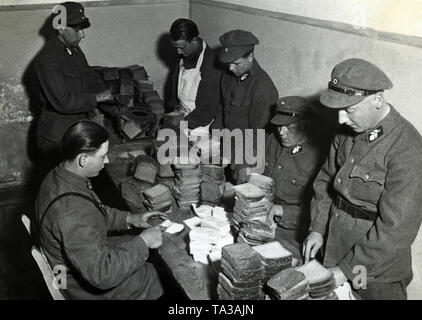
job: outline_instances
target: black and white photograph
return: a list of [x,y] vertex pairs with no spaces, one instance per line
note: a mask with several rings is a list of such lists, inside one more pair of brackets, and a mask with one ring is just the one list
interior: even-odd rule
[[0,0],[0,241],[0,300],[141,300],[167,318],[259,317],[265,310],[287,306],[293,300],[319,301],[362,300],[422,300],[422,0],[92,0],[59,2],[55,0]]

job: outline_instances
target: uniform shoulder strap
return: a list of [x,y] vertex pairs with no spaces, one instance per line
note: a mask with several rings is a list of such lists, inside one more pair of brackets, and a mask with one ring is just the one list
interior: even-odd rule
[[94,204],[100,211],[105,217],[107,219],[102,207],[102,204],[96,201],[90,197],[84,194],[76,192],[68,192],[61,194],[52,199],[44,211],[37,225],[38,244],[40,244],[40,232],[42,223],[52,205],[59,200],[65,197],[72,196],[82,198]]

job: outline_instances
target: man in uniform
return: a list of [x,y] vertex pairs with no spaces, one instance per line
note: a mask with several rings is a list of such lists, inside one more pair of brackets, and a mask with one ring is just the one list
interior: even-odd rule
[[333,270],[337,285],[341,285],[348,280],[353,282],[353,288],[362,299],[403,299],[407,297],[406,288],[412,278],[411,257],[411,246],[416,236],[421,223],[422,193],[422,139],[417,130],[386,101],[383,91],[392,88],[392,83],[382,70],[373,64],[361,59],[347,59],[335,66],[327,90],[320,96],[320,102],[330,108],[338,109],[339,123],[343,125],[335,136],[327,159],[314,182],[314,195],[311,205],[311,222],[310,233],[305,241],[303,253],[306,261],[315,257],[319,249],[324,245],[323,264]]
[[277,128],[277,133],[272,133],[266,141],[265,162],[265,170],[263,174],[274,179],[274,204],[273,209],[278,225],[276,232],[276,237],[289,241],[298,249],[307,235],[310,221],[310,202],[312,198],[312,185],[315,177],[319,170],[324,159],[321,150],[312,138],[311,125],[316,113],[313,105],[305,98],[298,96],[286,96],[277,101],[276,115],[270,120]]
[[170,106],[180,110],[185,114],[185,120],[188,121],[188,126],[191,130],[202,126],[207,130],[220,109],[220,84],[222,71],[216,67],[216,57],[212,49],[199,36],[199,32],[196,24],[192,20],[181,18],[174,21],[170,29],[170,35],[173,47],[175,48],[180,56],[180,61],[173,75],[172,90],[172,99],[169,104]]
[[[255,129],[254,134],[256,137],[256,129],[265,129],[271,117],[274,106],[278,98],[278,92],[273,82],[266,72],[261,68],[254,55],[254,48],[259,42],[257,38],[250,32],[242,30],[233,30],[224,34],[219,38],[222,46],[219,56],[220,61],[227,65],[228,72],[223,74],[221,83],[222,101],[222,111],[217,118],[215,128],[226,128],[231,131],[235,129]],[[239,180],[240,169],[245,168],[245,163],[232,166],[234,180]],[[242,170],[242,176],[244,177],[247,170]]]
[[90,21],[85,15],[83,6],[75,2],[66,2],[55,8],[52,21],[55,32],[42,49],[35,60],[35,65],[37,76],[41,89],[42,110],[38,120],[37,129],[37,137],[38,145],[44,155],[51,163],[50,167],[56,165],[60,158],[60,143],[63,135],[68,126],[76,121],[87,118],[96,111],[97,103],[113,99],[111,93],[106,87],[100,77],[95,74],[88,64],[86,58],[78,44],[84,36],[84,29],[90,27]]
[[[109,135],[105,128],[94,122],[87,120],[82,120],[69,127],[63,138],[63,161],[47,174],[40,188],[35,207],[36,229],[40,246],[52,268],[62,267],[66,269],[60,274],[66,276],[66,285],[62,284],[61,292],[69,299],[113,299],[117,300],[134,299],[157,299],[162,295],[163,289],[156,270],[147,260],[149,256],[149,249],[159,248],[162,243],[162,235],[159,229],[149,225],[148,218],[165,215],[159,212],[150,212],[143,215],[122,211],[103,205],[92,187],[91,179],[98,175],[108,161]],[[118,243],[109,236],[109,232],[123,232],[134,227],[145,229],[139,235]]]

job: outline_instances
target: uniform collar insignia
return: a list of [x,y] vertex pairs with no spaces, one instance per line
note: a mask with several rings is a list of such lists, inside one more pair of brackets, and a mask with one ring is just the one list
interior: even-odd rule
[[240,81],[244,81],[245,80],[249,77],[251,73],[249,71],[240,76]]
[[383,135],[383,128],[384,127],[380,126],[370,132],[369,133],[367,136],[369,142],[372,142],[376,140]]
[[303,151],[303,146],[301,145],[297,145],[293,147],[292,147],[291,151],[291,155],[295,155]]
[[87,188],[90,190],[92,190],[92,184],[90,180],[87,180],[86,185],[87,183]]
[[68,55],[72,56],[73,54],[73,52],[70,48],[66,47],[65,46],[65,51],[66,51]]

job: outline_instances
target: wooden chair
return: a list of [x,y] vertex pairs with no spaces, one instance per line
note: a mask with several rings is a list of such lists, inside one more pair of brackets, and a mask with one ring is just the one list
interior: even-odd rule
[[[43,276],[45,282],[51,295],[54,300],[65,300],[65,298],[59,289],[56,288],[54,284],[58,282],[57,281],[53,272],[44,254],[41,249],[33,245],[31,249],[31,253],[37,264]],[[21,219],[29,235],[31,235],[30,220],[25,214],[22,214]]]

